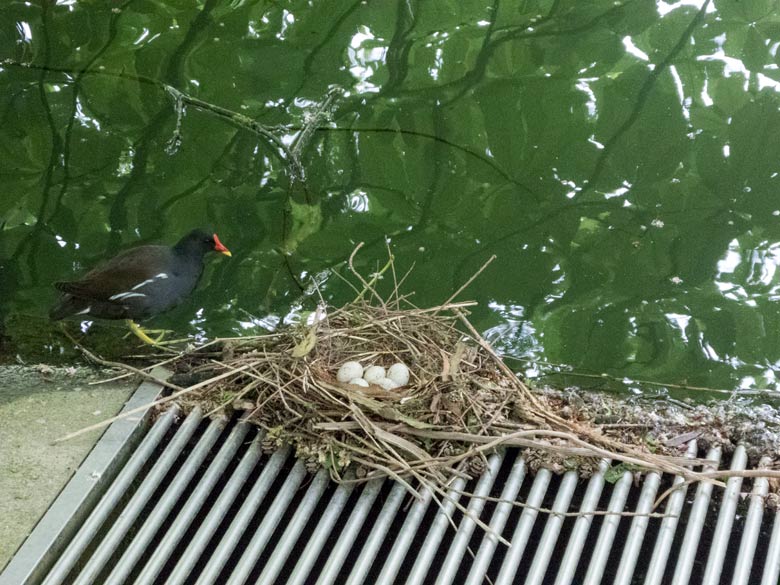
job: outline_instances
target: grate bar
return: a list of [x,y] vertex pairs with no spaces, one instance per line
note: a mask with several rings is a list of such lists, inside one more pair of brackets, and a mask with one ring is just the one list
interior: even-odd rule
[[512,467],[500,497],[502,501],[497,505],[490,522],[491,533],[486,533],[483,537],[482,542],[473,563],[466,581],[465,585],[481,585],[483,582],[497,545],[498,539],[497,535],[501,535],[512,510],[526,473],[526,465],[523,457],[517,457]]
[[177,472],[175,477],[156,504],[153,510],[144,520],[143,524],[136,534],[132,537],[132,541],[110,573],[107,582],[112,583],[124,583],[126,579],[143,555],[152,539],[171,512],[194,475],[200,467],[222,432],[228,420],[221,417],[212,421],[182,466]]
[[357,537],[384,483],[384,478],[369,481],[363,490],[334,548],[329,555],[318,579],[316,585],[329,585],[335,582],[336,577],[340,571],[347,556],[355,543]]
[[631,585],[632,579],[650,518],[648,514],[652,513],[655,499],[661,479],[659,473],[651,472],[646,474],[644,482],[635,511],[638,515],[633,517],[629,531],[625,542],[625,546],[613,585]]
[[190,440],[197,428],[202,418],[201,410],[195,408],[179,428],[171,442],[153,467],[96,550],[80,573],[73,585],[91,585],[95,583],[98,576],[136,520],[151,497]]
[[475,519],[479,518],[483,510],[486,500],[493,486],[504,459],[505,452],[490,455],[487,467],[478,482],[468,507],[467,512],[463,517],[458,527],[457,532],[451,544],[446,558],[442,565],[435,585],[446,585],[453,582],[459,567],[464,558],[470,540],[476,525]]
[[565,518],[562,514],[567,512],[579,479],[577,471],[569,471],[564,475],[552,508],[553,513],[548,518],[528,575],[525,581],[526,585],[540,585],[543,581],[560,532]]
[[538,515],[538,510],[542,505],[552,474],[548,469],[539,470],[533,483],[520,518],[511,540],[511,545],[508,550],[495,583],[499,585],[511,585],[513,582],[528,541],[531,531]]
[[198,579],[197,585],[210,585],[217,582],[219,576],[242,536],[281,470],[291,451],[290,446],[284,446],[273,454],[264,467],[258,479],[255,483],[222,539],[213,552],[207,564]]
[[407,585],[419,585],[424,579],[445,533],[452,521],[452,516],[460,499],[467,482],[465,477],[459,476],[453,480],[437,511],[432,524],[418,552],[418,556],[406,581]]
[[345,481],[339,485],[329,502],[325,511],[313,532],[311,537],[299,559],[288,580],[288,585],[297,585],[304,584],[345,506],[354,488],[354,472],[348,472],[345,477]]
[[[267,512],[233,571],[226,585],[243,585],[269,540],[303,480],[306,475],[304,461],[298,460],[287,476],[283,484],[270,506]],[[199,583],[209,584],[214,582],[206,581],[202,575]]]
[[274,585],[279,574],[316,507],[329,482],[329,471],[323,468],[318,471],[306,492],[296,511],[284,532],[274,548],[274,553],[268,561],[257,581],[257,585]]
[[600,461],[598,469],[590,480],[581,504],[578,517],[573,528],[555,581],[555,585],[570,585],[573,581],[586,539],[593,521],[593,513],[598,505],[605,483],[605,474],[610,465],[610,460],[604,459]]
[[[704,575],[701,585],[715,585],[719,583],[731,531],[736,514],[736,508],[741,494],[742,477],[730,477],[727,482],[726,490],[722,500]],[[732,456],[731,470],[744,470],[747,462],[747,455],[744,446],[738,445]]]
[[44,581],[44,585],[61,585],[88,546],[96,536],[98,531],[123,497],[167,433],[179,413],[178,407],[174,407],[156,422],[126,464],[51,570]]
[[608,513],[604,517],[583,584],[584,585],[600,585],[613,544],[616,532],[621,518],[620,514],[623,510],[633,481],[633,473],[626,471],[615,485],[608,507]]
[[[648,568],[644,585],[659,585],[666,571],[668,560],[674,540],[677,526],[683,509],[687,492],[687,484],[684,478],[680,476],[675,476],[672,486],[674,488],[670,495],[665,511],[665,516],[660,525],[655,547]],[[697,442],[694,440],[689,443],[686,453],[686,457],[695,459],[697,451]]]
[[780,580],[780,509],[775,514],[772,533],[770,539],[769,550],[765,560],[764,570],[762,578],[761,585],[776,585]]
[[400,567],[424,517],[433,495],[430,490],[424,489],[420,499],[415,500],[413,505],[396,537],[395,543],[374,585],[391,585],[395,580]]
[[[138,585],[154,585],[159,574],[183,536],[196,517],[227,466],[233,458],[243,442],[250,428],[245,422],[235,425],[227,439],[223,444],[181,509],[177,514],[173,506],[178,504],[176,495],[169,489],[166,495],[171,494],[170,507],[161,508],[169,512],[160,514],[161,517],[175,514],[172,524],[139,575],[135,582]],[[187,487],[188,481],[181,481],[182,490]],[[158,506],[163,504],[164,497]]]
[[[749,507],[739,551],[735,564],[734,574],[731,585],[748,585],[763,518],[764,504],[769,488],[769,481],[766,477],[755,478],[751,495]],[[770,458],[762,458],[759,462],[759,469],[767,469],[771,463]]]
[[[699,542],[708,510],[713,484],[709,482],[699,482],[694,501],[686,526],[686,530],[671,585],[687,585],[692,571]],[[707,459],[714,463],[703,468],[707,471],[713,471],[717,469],[721,454],[720,448],[713,448],[707,454]]]
[[389,495],[376,520],[372,529],[348,578],[346,585],[361,585],[364,581],[386,536],[406,493],[406,487],[398,481],[393,486]]
[[184,552],[167,580],[165,585],[173,585],[181,583],[187,578],[216,531],[250,475],[260,460],[262,453],[262,440],[265,434],[263,430],[258,433],[233,474]]

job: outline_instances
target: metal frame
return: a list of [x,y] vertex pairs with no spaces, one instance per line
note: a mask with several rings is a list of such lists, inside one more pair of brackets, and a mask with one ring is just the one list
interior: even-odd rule
[[[151,413],[148,409],[141,414],[118,419],[108,427],[13,557],[0,575],[0,585],[26,585],[37,582],[48,572],[67,546],[72,543],[71,539],[109,487],[116,484],[117,475],[131,456],[136,462],[143,463],[142,458],[151,454],[154,446],[151,441],[144,441],[149,448],[142,450],[136,450],[148,427]],[[154,401],[162,390],[161,386],[152,382],[144,382],[133,393],[121,412],[127,412]],[[162,439],[166,425],[160,425],[158,441]],[[162,378],[165,373],[155,371],[154,375]],[[169,426],[174,420],[171,414]]]

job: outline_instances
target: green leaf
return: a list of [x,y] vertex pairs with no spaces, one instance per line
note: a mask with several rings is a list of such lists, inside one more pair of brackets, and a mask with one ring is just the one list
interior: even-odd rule
[[313,350],[316,345],[318,340],[315,327],[311,327],[305,337],[292,349],[291,354],[294,358],[300,358],[306,356]]
[[755,26],[750,26],[747,31],[741,57],[742,61],[749,70],[755,72],[763,71],[765,65],[774,62],[774,61],[769,53],[769,49],[766,43],[767,39],[763,35],[759,33]]
[[604,478],[608,483],[613,484],[617,483],[627,472],[631,471],[631,466],[625,463],[621,463],[619,464],[610,466],[605,473]]

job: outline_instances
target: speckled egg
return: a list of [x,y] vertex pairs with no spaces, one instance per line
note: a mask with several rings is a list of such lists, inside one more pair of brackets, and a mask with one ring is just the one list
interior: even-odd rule
[[363,367],[359,362],[353,361],[348,361],[341,365],[338,371],[337,376],[338,381],[344,383],[348,382],[356,378],[361,378],[363,375]]
[[384,389],[390,391],[398,388],[400,386],[396,382],[389,378],[384,377],[380,379],[375,383]]
[[410,373],[409,368],[404,364],[399,362],[392,365],[387,372],[387,378],[392,380],[399,386],[404,386],[408,384],[410,379]]
[[372,384],[377,384],[379,380],[385,378],[385,370],[383,367],[374,365],[366,368],[363,374],[363,379]]

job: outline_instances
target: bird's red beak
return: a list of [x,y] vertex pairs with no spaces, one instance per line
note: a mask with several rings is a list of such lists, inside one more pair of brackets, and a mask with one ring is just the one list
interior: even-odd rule
[[213,234],[214,246],[214,250],[223,254],[229,257],[232,256],[231,252],[222,244],[217,235],[218,234]]

